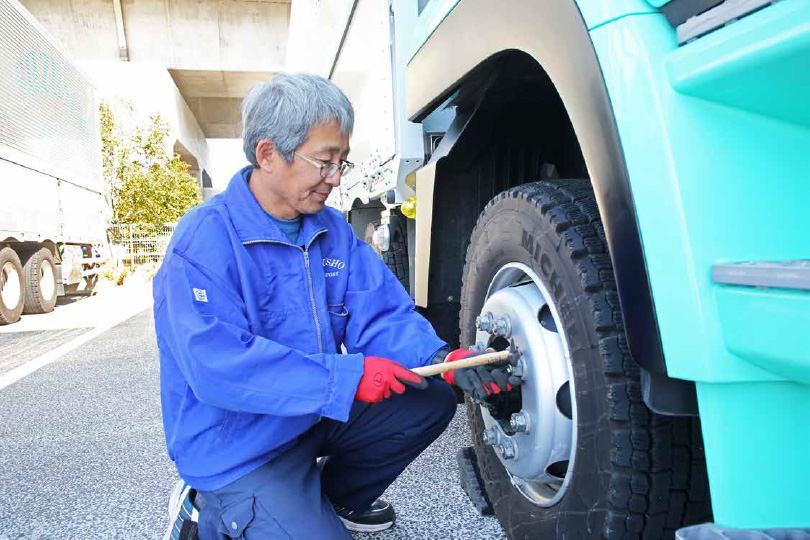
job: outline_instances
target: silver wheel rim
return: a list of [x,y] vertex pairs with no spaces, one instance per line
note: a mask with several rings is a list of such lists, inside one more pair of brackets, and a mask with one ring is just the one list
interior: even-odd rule
[[8,309],[14,309],[19,303],[21,298],[20,275],[12,262],[6,262],[2,268],[2,290],[0,293],[4,306]]
[[49,302],[53,297],[55,293],[55,274],[53,266],[48,260],[44,260],[40,266],[40,291],[44,301]]
[[[546,507],[556,504],[566,493],[574,466],[576,443],[576,406],[569,347],[563,332],[558,332],[562,327],[558,311],[546,287],[532,269],[522,263],[510,263],[500,269],[491,282],[481,315],[491,314],[493,320],[508,320],[508,326],[489,332],[479,329],[476,333],[476,344],[480,347],[489,345],[499,335],[512,341],[522,355],[518,370],[523,369],[521,420],[526,422],[526,431],[508,434],[503,422],[491,417],[487,407],[480,406],[489,441],[509,474],[512,483],[524,497],[536,505]],[[558,406],[558,394],[564,401],[566,391],[571,403]],[[562,466],[566,461],[567,466],[562,473]],[[545,326],[540,323],[541,313]],[[569,419],[564,412],[571,414]]]

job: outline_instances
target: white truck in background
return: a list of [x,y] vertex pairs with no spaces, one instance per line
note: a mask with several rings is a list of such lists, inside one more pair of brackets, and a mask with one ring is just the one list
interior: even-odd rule
[[95,283],[101,260],[99,247],[105,244],[107,209],[103,189],[97,97],[93,85],[62,48],[17,0],[0,0],[0,155],[0,324],[14,323],[24,313],[41,313],[53,311],[58,295],[88,293]]

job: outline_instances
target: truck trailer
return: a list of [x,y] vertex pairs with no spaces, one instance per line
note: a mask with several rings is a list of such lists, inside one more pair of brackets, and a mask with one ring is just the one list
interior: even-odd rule
[[44,313],[53,310],[59,295],[91,292],[102,259],[100,248],[105,242],[107,208],[103,191],[97,97],[92,83],[65,51],[17,0],[0,0],[0,172],[0,325],[16,322],[23,313]]
[[461,453],[463,469],[476,474],[473,497],[483,510],[490,504],[509,538],[791,538],[810,529],[810,180],[810,4],[805,0],[391,0],[295,1],[291,13],[289,68],[326,75],[345,91],[357,109],[351,159],[358,165],[329,203],[343,210],[359,235],[375,247],[443,339],[454,346],[518,350],[520,359],[510,367],[518,387],[484,403],[466,401],[473,447]]

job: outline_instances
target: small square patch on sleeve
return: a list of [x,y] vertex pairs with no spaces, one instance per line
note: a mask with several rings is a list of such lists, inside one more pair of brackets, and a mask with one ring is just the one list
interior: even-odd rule
[[196,300],[200,302],[208,302],[206,290],[204,289],[193,288],[193,291],[195,299]]

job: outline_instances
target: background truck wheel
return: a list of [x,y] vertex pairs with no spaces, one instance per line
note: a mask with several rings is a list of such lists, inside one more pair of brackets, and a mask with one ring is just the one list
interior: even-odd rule
[[409,288],[409,262],[408,258],[406,233],[401,223],[402,220],[398,220],[399,225],[391,233],[389,248],[387,251],[381,252],[379,248],[374,245],[372,237],[374,232],[380,225],[380,221],[374,221],[368,224],[365,230],[364,239],[381,258],[407,291]]
[[24,288],[23,281],[23,269],[19,258],[15,251],[9,247],[5,247],[0,250],[0,324],[10,324],[16,322],[20,318],[23,308],[23,292]]
[[468,401],[469,419],[473,433],[474,447],[485,489],[508,538],[671,538],[680,526],[712,519],[698,419],[666,417],[651,412],[642,401],[638,367],[628,352],[614,276],[598,211],[588,180],[563,180],[523,185],[498,194],[484,209],[472,234],[463,275],[460,322],[462,346],[485,345],[503,350],[512,340],[524,357],[515,370],[523,380],[517,389],[484,406]]
[[49,250],[43,247],[29,256],[24,265],[23,273],[25,282],[24,313],[47,313],[53,311],[57,298],[56,268],[53,256]]

